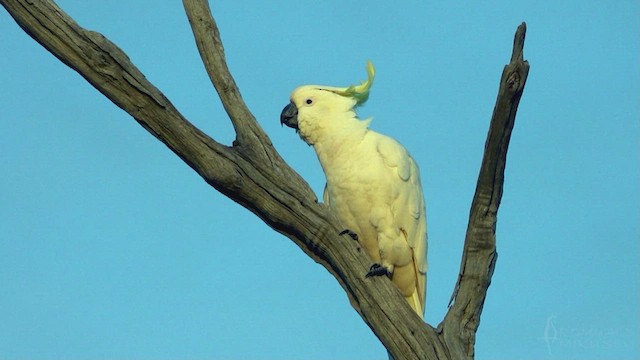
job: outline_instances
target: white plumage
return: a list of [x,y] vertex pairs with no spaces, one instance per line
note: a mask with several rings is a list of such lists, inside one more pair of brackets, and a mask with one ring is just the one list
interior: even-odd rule
[[426,214],[418,167],[414,160],[396,140],[369,129],[371,119],[359,120],[353,109],[367,100],[374,73],[373,66],[368,63],[369,80],[358,86],[343,88],[309,85],[296,88],[291,95],[291,103],[282,111],[281,122],[296,129],[303,140],[313,146],[326,176],[327,182],[324,194],[324,201],[335,213],[345,228],[357,234],[358,240],[374,262],[384,268],[372,267],[369,275],[387,274],[419,316],[423,318],[426,290],[427,251]]

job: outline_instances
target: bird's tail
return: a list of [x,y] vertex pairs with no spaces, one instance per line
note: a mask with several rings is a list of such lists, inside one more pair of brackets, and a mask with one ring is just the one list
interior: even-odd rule
[[421,300],[418,292],[416,288],[410,297],[405,297],[405,299],[409,304],[414,311],[419,315],[421,319],[424,319],[424,306]]

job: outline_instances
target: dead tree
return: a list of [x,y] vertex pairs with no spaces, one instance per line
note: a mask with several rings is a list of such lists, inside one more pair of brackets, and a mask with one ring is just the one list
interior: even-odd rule
[[475,194],[472,203],[458,280],[454,289],[449,309],[443,321],[435,328],[421,321],[386,277],[364,278],[370,262],[355,242],[338,235],[341,229],[328,208],[319,203],[307,183],[283,161],[245,104],[227,67],[219,32],[206,0],[183,0],[199,52],[212,82],[235,129],[236,139],[231,146],[226,146],[212,139],[185,119],[172,104],[131,62],[125,53],[101,34],[81,27],[50,0],[0,0],[2,4],[20,26],[34,39],[64,63],[73,69],[169,148],[214,188],[254,213],[272,228],[291,239],[308,255],[334,275],[349,297],[351,304],[395,359],[473,359],[475,335],[497,257],[495,241],[496,218],[502,195],[506,154],[518,106],[530,67],[522,58],[526,27],[523,22],[517,29],[510,63],[504,69],[486,143]]

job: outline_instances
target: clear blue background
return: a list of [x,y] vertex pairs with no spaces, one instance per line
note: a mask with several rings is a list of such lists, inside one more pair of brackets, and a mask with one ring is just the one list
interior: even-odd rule
[[[427,321],[435,326],[443,318],[457,275],[468,214],[500,75],[511,54],[513,34],[521,20],[529,24],[524,55],[532,65],[509,150],[504,196],[499,215],[497,245],[500,256],[486,302],[477,339],[477,359],[640,359],[639,242],[639,7],[637,1],[569,1],[355,2],[284,1],[215,1],[211,4],[222,34],[230,67],[246,101],[282,155],[320,194],[325,180],[314,153],[288,128],[280,128],[279,115],[293,87],[310,83],[343,86],[365,79],[365,60],[371,59],[379,71],[369,102],[359,111],[362,117],[374,116],[373,128],[401,140],[420,164],[427,202],[430,240]],[[290,241],[270,229],[248,211],[218,193],[130,117],[33,41],[0,9],[0,359],[386,359],[386,351],[352,308],[337,282]],[[80,1],[60,0],[59,5],[86,28],[100,32],[113,40],[188,119],[219,141],[230,145],[234,134],[202,66],[180,1]]]

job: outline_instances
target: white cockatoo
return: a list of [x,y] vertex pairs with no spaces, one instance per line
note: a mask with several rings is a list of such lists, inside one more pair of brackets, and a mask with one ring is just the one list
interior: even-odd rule
[[371,119],[360,120],[353,109],[363,104],[368,98],[375,71],[370,61],[367,65],[368,79],[359,85],[342,88],[312,85],[300,86],[291,93],[290,102],[281,112],[281,123],[295,129],[303,140],[314,148],[326,176],[327,183],[324,192],[324,202],[336,214],[342,225],[353,238],[358,240],[374,262],[366,276],[385,275],[391,279],[417,314],[423,319],[426,291],[427,250],[426,213],[418,166],[403,146],[393,139],[369,129]]

